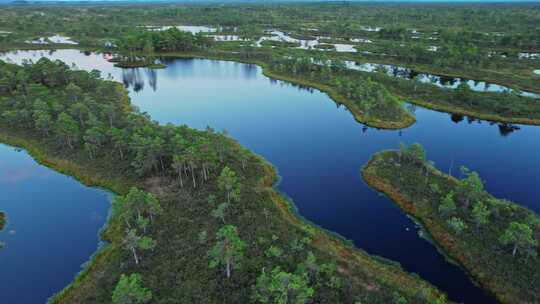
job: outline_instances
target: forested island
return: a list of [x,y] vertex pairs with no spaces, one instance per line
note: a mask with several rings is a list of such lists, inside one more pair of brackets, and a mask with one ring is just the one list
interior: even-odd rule
[[209,303],[236,302],[251,302],[274,303],[285,297],[293,303],[323,302],[412,303],[445,303],[445,295],[417,277],[406,274],[395,264],[376,259],[297,217],[288,202],[272,188],[276,178],[274,169],[262,159],[243,148],[226,135],[213,130],[197,131],[186,126],[159,125],[147,115],[132,107],[124,90],[119,84],[101,79],[99,73],[70,70],[64,63],[41,59],[34,64],[19,66],[2,62],[0,72],[2,86],[0,132],[2,142],[25,148],[40,162],[62,172],[75,176],[87,184],[106,187],[120,195],[114,199],[112,216],[101,237],[110,244],[100,251],[72,285],[51,299],[51,303],[134,303],[163,302],[170,298]]
[[502,303],[534,303],[540,300],[540,291],[537,287],[540,282],[540,260],[538,253],[540,242],[540,216],[534,212],[510,201],[495,198],[485,191],[483,182],[478,173],[461,167],[463,178],[457,179],[438,170],[426,159],[426,154],[421,145],[415,144],[408,147],[402,145],[399,151],[387,151],[376,154],[362,170],[363,179],[372,187],[388,195],[401,209],[420,221],[429,234],[444,253],[464,267],[481,285],[495,293]]

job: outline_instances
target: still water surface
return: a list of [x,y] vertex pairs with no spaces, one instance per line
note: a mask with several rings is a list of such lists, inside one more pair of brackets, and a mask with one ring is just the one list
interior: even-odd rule
[[20,151],[0,143],[0,209],[6,212],[8,223],[5,229],[0,232],[0,241],[5,242],[5,247],[0,250],[0,285],[1,303],[11,304],[44,303],[46,299],[70,283],[81,267],[97,249],[99,240],[98,232],[107,219],[109,205],[109,194],[102,190],[83,186],[72,178],[54,171],[38,164],[24,151]]
[[[124,83],[129,90],[132,102],[161,123],[185,124],[197,128],[204,128],[209,125],[217,129],[225,129],[244,145],[267,159],[277,167],[282,178],[278,188],[294,200],[300,214],[312,222],[352,240],[359,247],[371,253],[397,261],[407,270],[416,273],[448,293],[451,299],[468,303],[491,303],[496,302],[472,283],[461,269],[447,262],[428,241],[418,237],[418,227],[387,198],[370,189],[362,180],[359,174],[360,167],[368,161],[371,155],[384,149],[396,149],[400,142],[410,143],[419,142],[425,146],[429,157],[442,170],[456,173],[462,164],[480,172],[486,183],[486,189],[498,197],[513,200],[540,212],[540,189],[535,182],[540,176],[540,128],[520,125],[510,126],[470,120],[421,108],[416,109],[417,123],[410,128],[400,131],[375,130],[357,123],[345,108],[339,107],[325,94],[316,90],[301,88],[265,77],[258,66],[230,62],[196,59],[166,60],[167,68],[162,70],[135,69],[123,70],[115,68],[99,54],[85,54],[75,50],[63,50],[55,52],[25,52],[11,53],[0,57],[19,62],[24,58],[38,59],[41,55],[64,60],[85,69],[100,69],[102,73]],[[80,239],[81,246],[96,246],[95,239]],[[69,212],[60,207],[54,211],[69,218]],[[63,255],[72,257],[72,248],[59,247],[65,251]],[[89,253],[79,255],[83,260],[89,257]],[[17,269],[25,269],[20,263]]]

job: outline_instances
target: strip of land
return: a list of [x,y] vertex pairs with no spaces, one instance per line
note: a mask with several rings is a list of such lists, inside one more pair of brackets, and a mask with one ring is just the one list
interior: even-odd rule
[[402,147],[401,151],[387,151],[376,154],[362,170],[363,179],[373,188],[386,194],[405,212],[420,221],[430,235],[443,252],[456,261],[482,286],[495,294],[502,303],[536,303],[540,301],[540,291],[537,287],[540,283],[540,258],[538,258],[540,235],[540,217],[534,212],[510,201],[497,199],[484,191],[482,182],[476,173],[464,170],[465,178],[460,180],[439,171],[428,163],[421,147],[417,143],[409,148]]

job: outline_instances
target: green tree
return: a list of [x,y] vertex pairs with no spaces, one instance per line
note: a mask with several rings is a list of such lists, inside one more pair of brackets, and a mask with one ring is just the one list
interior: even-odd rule
[[394,292],[392,296],[393,298],[393,304],[408,304],[408,302],[406,298],[399,293],[398,292]]
[[83,95],[83,91],[82,90],[79,86],[74,83],[70,83],[65,87],[65,91],[69,100],[73,103],[77,103],[77,102],[81,97]]
[[472,214],[472,216],[478,228],[479,226],[485,225],[489,223],[490,210],[488,208],[483,202],[479,201],[473,205]]
[[230,205],[229,203],[220,203],[211,213],[211,214],[213,217],[221,219],[224,225],[225,223],[225,215],[226,211]]
[[443,199],[440,204],[438,209],[441,216],[446,217],[452,216],[455,212],[456,210],[456,206],[454,202],[454,194],[453,192],[449,192]]
[[462,233],[463,231],[467,229],[467,226],[465,222],[461,219],[456,217],[453,217],[447,221],[448,224],[452,230],[458,234]]
[[181,155],[178,154],[173,156],[173,161],[172,166],[176,173],[180,182],[180,185],[183,189],[183,178],[182,178],[184,167],[185,161],[182,155]]
[[141,276],[138,274],[132,274],[128,276],[124,274],[122,274],[113,292],[112,297],[112,304],[141,304],[148,303],[152,298],[152,292],[146,288],[143,287],[141,283]]
[[218,230],[217,235],[217,243],[209,250],[210,264],[209,263],[210,268],[215,268],[219,266],[225,266],[227,278],[230,278],[232,269],[240,267],[240,263],[244,256],[245,244],[238,235],[236,226],[231,225],[227,225]]
[[471,203],[479,200],[481,196],[484,192],[484,186],[482,181],[480,177],[477,172],[471,171],[465,167],[462,167],[461,170],[462,174],[466,177],[459,181],[455,191],[456,195],[462,202],[464,208],[468,208]]
[[135,187],[131,187],[128,193],[124,196],[116,196],[113,201],[113,215],[122,217],[129,228],[133,226],[132,222],[141,216],[145,216],[149,217],[151,222],[153,222],[155,217],[163,213],[163,209],[161,206],[157,197],[150,193],[148,193]]
[[222,170],[220,175],[218,178],[218,186],[220,190],[225,192],[227,197],[227,202],[229,203],[231,202],[231,198],[236,201],[238,200],[240,193],[240,184],[236,175],[235,172],[226,166]]
[[79,123],[81,127],[84,127],[85,116],[87,115],[89,111],[87,106],[82,102],[77,102],[73,104],[72,104],[69,109],[71,115],[78,118],[79,119]]
[[128,250],[132,253],[136,265],[138,265],[140,261],[139,255],[137,254],[139,249],[144,251],[151,250],[156,246],[156,242],[152,238],[148,236],[140,235],[137,233],[136,229],[128,229],[124,238],[123,241],[124,248]]
[[528,248],[536,246],[538,243],[533,237],[533,232],[531,228],[526,224],[515,222],[511,222],[508,227],[501,236],[499,240],[502,245],[513,245],[512,254],[514,257],[519,250],[526,251]]
[[37,129],[44,133],[45,136],[49,136],[50,131],[52,128],[53,124],[53,120],[50,114],[47,113],[42,111],[38,111],[40,112],[34,112],[33,117],[34,115],[34,121],[36,129]]
[[469,85],[466,82],[462,81],[460,83],[455,91],[455,96],[458,102],[469,102],[471,98],[472,92]]
[[309,286],[309,281],[307,273],[304,272],[299,274],[283,272],[279,266],[277,266],[269,273],[267,273],[263,270],[256,283],[253,297],[255,301],[262,303],[283,304],[301,304],[308,303],[314,294],[314,289]]
[[84,143],[84,148],[89,154],[90,159],[95,158],[102,145],[105,141],[106,137],[103,129],[97,125],[86,130],[83,137]]
[[61,143],[66,144],[69,148],[73,149],[73,146],[79,136],[79,128],[77,124],[69,114],[63,112],[59,115],[55,125],[55,131]]
[[118,152],[120,156],[120,159],[124,159],[124,155],[128,148],[129,144],[129,134],[127,130],[123,129],[115,128],[113,127],[108,130],[108,135],[110,136],[112,143],[114,147]]

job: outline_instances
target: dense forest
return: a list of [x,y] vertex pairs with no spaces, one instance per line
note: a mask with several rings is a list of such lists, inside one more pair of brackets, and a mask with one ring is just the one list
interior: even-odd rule
[[380,153],[374,156],[361,172],[369,185],[385,193],[397,203],[402,209],[422,222],[437,244],[454,259],[464,266],[482,286],[494,292],[503,303],[534,303],[539,301],[540,295],[537,287],[540,282],[540,276],[537,270],[540,266],[540,259],[538,255],[540,248],[540,218],[536,213],[510,201],[495,198],[484,190],[484,183],[478,174],[462,166],[461,171],[462,178],[458,179],[437,170],[426,158],[426,154],[421,145],[415,143],[409,147],[402,145],[399,151],[389,151]]
[[334,303],[338,302],[395,303],[445,303],[444,296],[419,278],[406,274],[394,264],[380,259],[375,259],[311,225],[297,219],[286,202],[270,188],[275,179],[272,168],[261,159],[240,146],[225,134],[210,129],[199,131],[184,126],[160,125],[130,105],[124,90],[119,84],[101,79],[98,71],[87,72],[72,70],[62,62],[41,59],[34,64],[16,65],[0,62],[0,80],[2,91],[0,102],[0,126],[2,141],[23,146],[42,161],[57,169],[77,176],[88,183],[106,186],[120,194],[114,199],[112,216],[102,236],[109,243],[70,287],[53,298],[51,303],[169,303],[173,299],[189,302],[220,303],[226,302],[295,303]]

